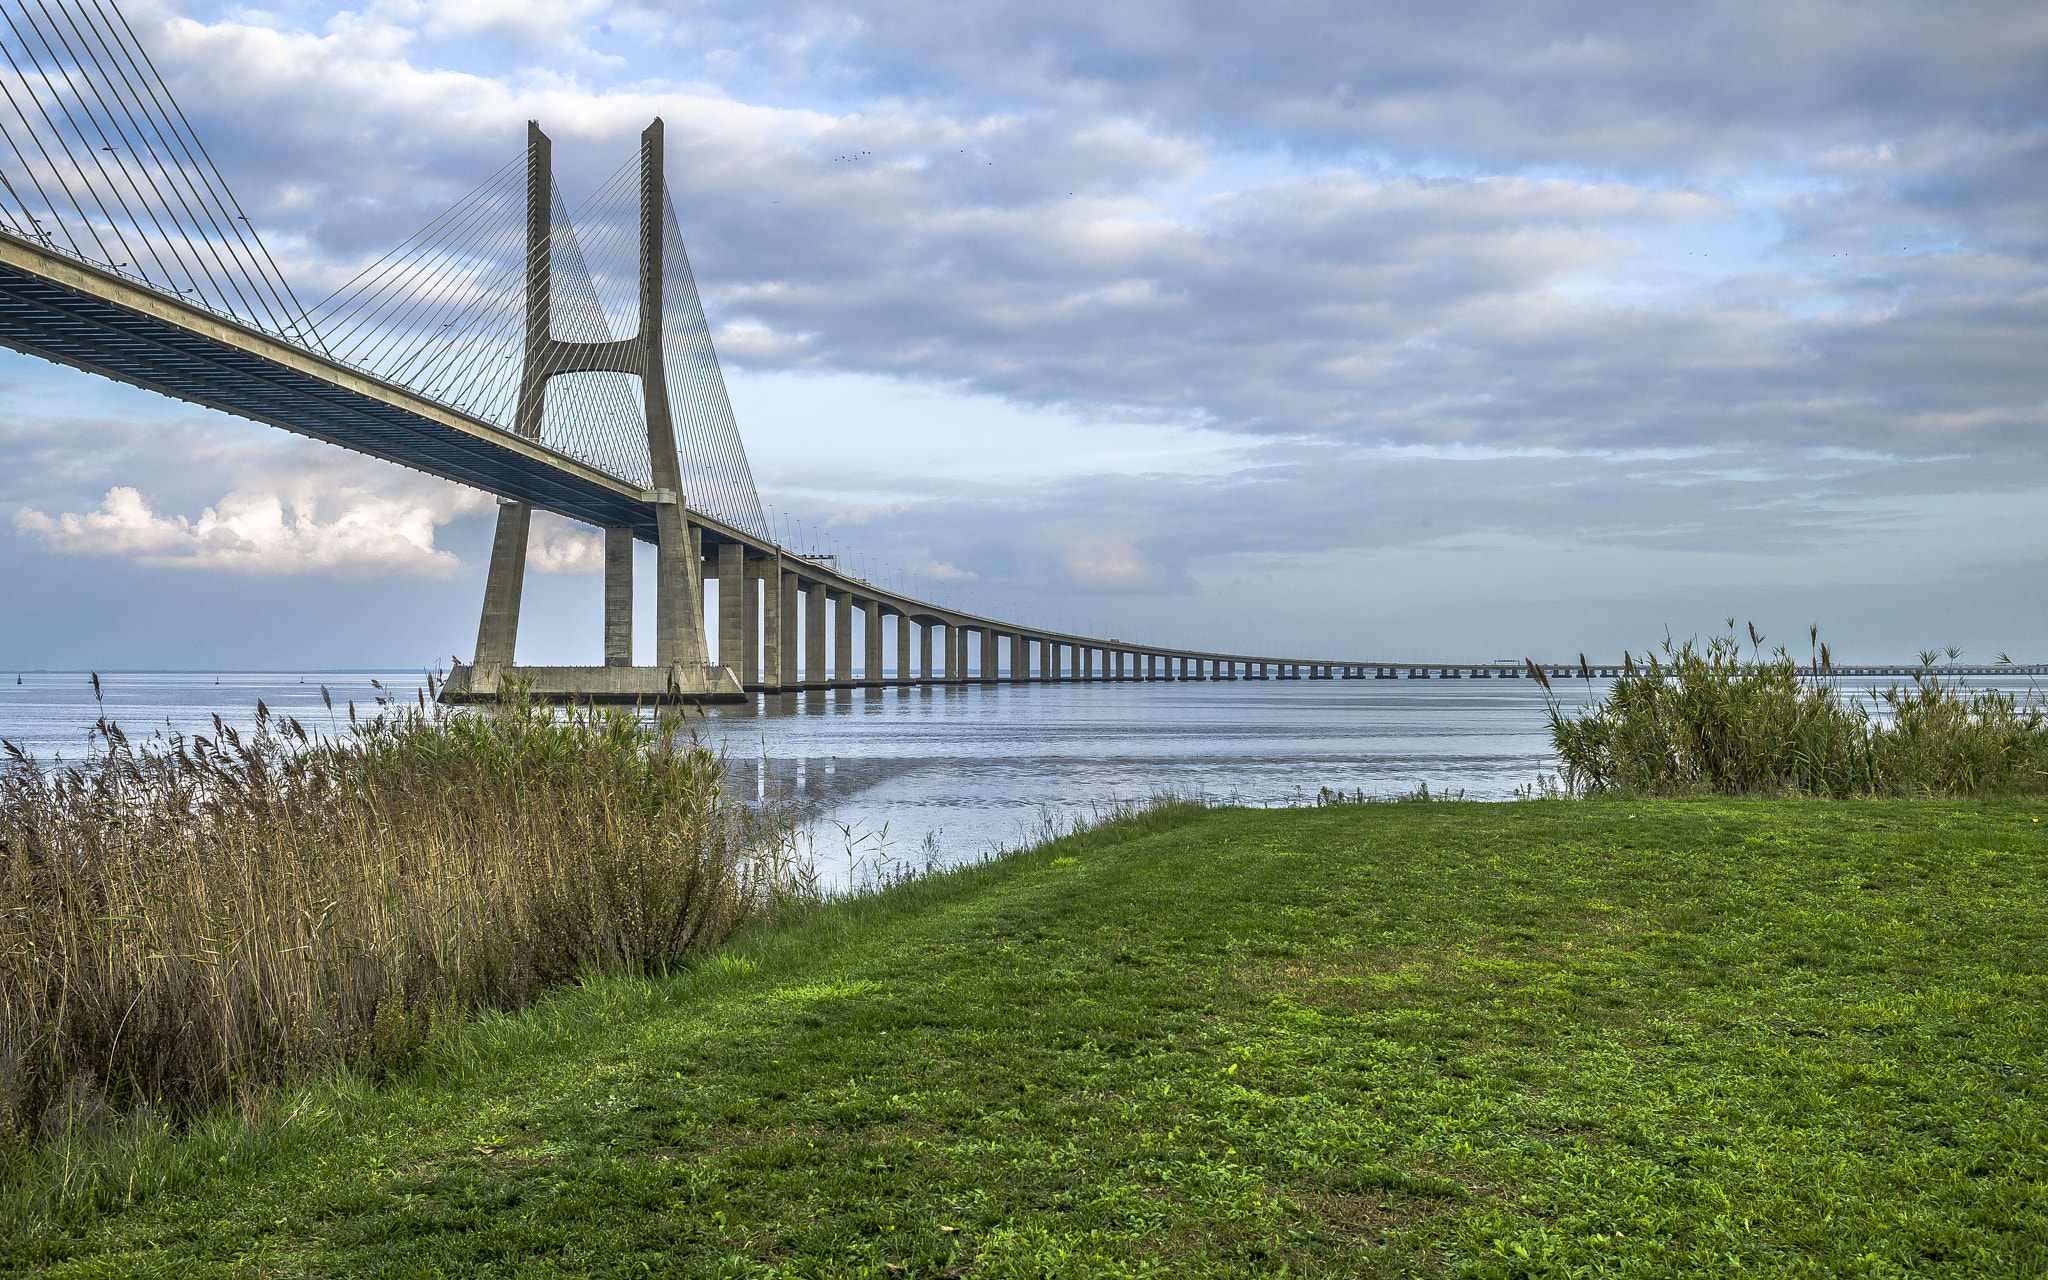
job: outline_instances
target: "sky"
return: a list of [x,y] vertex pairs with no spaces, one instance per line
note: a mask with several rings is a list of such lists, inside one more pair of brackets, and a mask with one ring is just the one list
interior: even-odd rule
[[[648,120],[665,119],[668,178],[756,480],[778,528],[876,578],[1022,623],[1187,647],[1389,661],[1602,658],[1747,621],[1803,655],[1812,625],[1845,660],[1896,660],[1954,644],[1971,660],[2048,658],[2048,6],[2024,2],[1427,3],[1284,0],[1256,4],[746,0],[667,5],[467,0],[251,7],[131,0],[125,11],[301,299],[322,297],[521,152],[529,118],[551,133],[558,179],[571,205],[628,160]],[[0,667],[418,667],[470,654],[495,503],[489,495],[8,352],[0,361]],[[601,578],[591,530],[538,519],[518,655],[522,662],[599,662]]]

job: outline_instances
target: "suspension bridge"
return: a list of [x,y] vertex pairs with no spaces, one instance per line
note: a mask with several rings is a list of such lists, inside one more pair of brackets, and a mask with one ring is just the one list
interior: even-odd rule
[[[1521,662],[1459,663],[1199,651],[1062,632],[963,612],[842,572],[837,561],[779,546],[764,518],[665,180],[663,122],[650,124],[635,154],[573,210],[554,181],[550,138],[530,123],[526,148],[462,200],[323,301],[301,303],[113,0],[0,1],[0,345],[366,454],[498,495],[497,520],[473,661],[456,664],[444,688],[451,701],[496,699],[515,681],[543,698],[620,702],[741,700],[757,692],[932,684],[1148,680],[1518,678],[1537,669]],[[530,522],[537,509],[604,530],[602,666],[520,666],[515,659]],[[653,661],[635,662],[634,543],[655,545]],[[1551,664],[1550,675],[1617,675],[1616,667]],[[1911,674],[1911,668],[1855,668],[1843,674]],[[715,617],[706,617],[707,579],[718,583]]]

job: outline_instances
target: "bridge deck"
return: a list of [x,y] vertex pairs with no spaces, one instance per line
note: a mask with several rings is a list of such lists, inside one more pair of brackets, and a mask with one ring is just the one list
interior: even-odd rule
[[411,392],[120,276],[0,232],[0,345],[524,501],[600,527],[632,527],[641,538],[654,538],[654,512],[642,490],[588,465]]

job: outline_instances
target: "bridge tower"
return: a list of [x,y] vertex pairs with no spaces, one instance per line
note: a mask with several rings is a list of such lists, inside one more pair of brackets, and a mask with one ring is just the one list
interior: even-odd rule
[[553,336],[554,294],[551,139],[529,121],[525,213],[524,339],[514,432],[539,441],[548,383],[553,377],[584,372],[619,372],[639,377],[650,460],[657,555],[655,665],[633,666],[633,528],[605,529],[604,665],[600,667],[517,667],[514,660],[532,509],[526,502],[500,497],[474,661],[451,671],[445,695],[451,701],[492,701],[513,681],[523,682],[533,696],[554,700],[632,702],[744,700],[737,672],[708,664],[699,530],[688,521],[663,353],[664,293],[664,125],[657,117],[641,136],[638,194],[638,331],[635,336],[600,342],[562,340]]

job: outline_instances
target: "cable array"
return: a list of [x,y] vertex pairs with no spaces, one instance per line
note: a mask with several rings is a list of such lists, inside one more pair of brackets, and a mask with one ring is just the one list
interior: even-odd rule
[[758,493],[739,434],[667,186],[662,191],[663,238],[663,360],[686,492],[693,507],[765,540],[769,535]]
[[318,350],[321,342],[271,257],[114,0],[0,0],[0,227],[10,234],[115,272],[231,318]]
[[523,334],[525,157],[514,158],[431,222],[310,309],[330,354],[343,362],[510,430],[516,405]]
[[[542,354],[526,369],[525,165],[515,158],[425,228],[312,309],[335,357],[514,432],[520,430],[521,386],[544,388],[537,438],[550,447],[643,487],[652,483],[641,388],[632,374],[564,371],[564,353]],[[668,192],[662,204],[664,254],[662,355],[686,500],[693,508],[766,538],[767,527]],[[606,342],[638,332],[638,168],[636,159],[623,165],[572,213],[551,186],[548,295],[550,337],[567,342]]]

